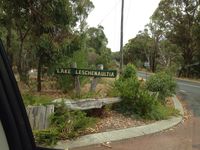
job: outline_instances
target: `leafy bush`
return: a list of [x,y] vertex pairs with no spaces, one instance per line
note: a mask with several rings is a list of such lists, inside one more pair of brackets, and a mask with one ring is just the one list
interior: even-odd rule
[[146,84],[147,89],[152,92],[157,92],[159,93],[158,98],[164,102],[166,97],[169,96],[170,96],[175,93],[176,86],[176,82],[175,81],[172,77],[172,76],[165,72],[161,72],[151,76],[147,81]]
[[115,81],[115,86],[117,90],[118,91],[120,96],[123,100],[120,104],[121,110],[125,110],[127,113],[127,111],[131,111],[133,107],[138,96],[139,88],[140,84],[137,78],[136,73],[135,67],[131,64],[128,64],[126,68],[125,68],[123,73],[118,80]]
[[114,85],[116,84],[110,84],[110,86],[107,92],[107,97],[119,97],[120,95],[120,94],[116,86]]
[[87,127],[91,127],[92,126],[96,123],[96,119],[91,117],[87,117],[85,112],[79,111],[80,110],[74,111],[68,110],[64,105],[63,103],[62,105],[55,106],[55,113],[49,118],[51,122],[49,129],[40,131],[34,131],[35,138],[36,142],[40,145],[54,145],[59,140],[69,139],[74,138],[82,134]]
[[139,88],[140,84],[137,78],[136,74],[136,70],[134,66],[135,65],[129,64],[128,64],[126,68],[125,68],[123,73],[117,81],[116,79],[115,85],[120,94],[121,97],[125,99],[134,99],[137,95]]
[[62,106],[58,106],[56,107],[54,115],[51,118],[51,127],[57,128],[57,129],[59,132],[59,139],[63,139],[76,137],[88,127],[93,125],[96,121],[95,118],[89,117],[86,116],[86,113],[78,110],[76,111],[71,111],[67,109],[66,108],[63,104]]
[[145,116],[145,118],[156,120],[168,119],[170,116],[175,116],[179,114],[179,111],[174,108],[170,107],[168,107],[160,103],[156,103],[158,104],[154,106],[152,111]]
[[136,70],[135,66],[132,64],[128,64],[125,69],[122,75],[122,78],[126,79],[129,78],[136,78],[137,77],[136,74],[137,73]]
[[[146,89],[142,87],[141,87],[140,83],[137,78],[135,69],[133,65],[128,65],[125,69],[123,74],[115,83],[115,85],[119,93],[122,100],[120,103],[115,105],[115,109],[127,115],[134,115],[147,119],[151,119],[155,120],[166,119],[168,116],[173,115],[176,113],[175,109],[172,109],[165,106],[158,101],[155,94],[153,94]],[[173,81],[169,80],[172,78],[168,77],[164,77],[163,81],[166,83],[171,84],[168,87],[171,93],[173,91],[175,87],[174,86]],[[168,82],[171,81],[170,83]]]
[[134,108],[133,108],[135,113],[144,118],[150,113],[155,110],[154,109],[154,108],[158,103],[154,96],[149,94],[149,92],[147,91],[140,90],[138,94],[138,96],[135,103]]
[[139,85],[140,87],[139,81],[135,78],[129,78],[125,80],[124,80],[120,78],[120,79],[115,82],[116,87],[120,94],[120,98],[121,97],[125,99],[133,99],[137,98],[137,95],[139,91]]
[[[70,68],[70,65],[75,62],[77,63],[77,67],[80,68],[87,68],[88,66],[87,58],[87,54],[86,52],[82,50],[77,50],[79,51],[75,51],[72,56],[59,56],[59,57],[57,61],[54,66],[51,67],[52,72],[55,72],[55,69],[58,68]],[[72,76],[70,75],[56,75],[58,86],[63,92],[65,92],[69,91],[74,88],[74,80]],[[80,76],[79,78],[81,85],[86,78],[84,76]]]
[[49,129],[38,131],[33,131],[36,143],[39,145],[46,145],[50,146],[51,145],[55,145],[58,140],[58,137],[59,133],[56,129],[52,128],[49,128]]

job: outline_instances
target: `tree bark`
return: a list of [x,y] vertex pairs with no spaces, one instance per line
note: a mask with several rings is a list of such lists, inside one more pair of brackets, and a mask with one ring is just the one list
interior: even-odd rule
[[18,57],[17,65],[17,69],[19,74],[20,80],[21,81],[28,85],[28,70],[24,67],[22,63],[25,63],[22,61],[26,61],[23,59],[22,53],[23,55],[23,49],[24,39],[20,39],[20,45]]
[[42,67],[42,63],[41,58],[42,60],[41,55],[39,58],[37,70],[38,71],[37,74],[37,91],[40,92],[41,92],[41,79],[42,69],[41,71]]
[[10,22],[8,26],[7,25],[7,29],[6,44],[6,49],[9,60],[11,66],[13,66],[13,53],[11,51],[11,38],[12,32]]
[[[93,92],[97,91],[96,90],[96,87],[100,78],[98,77],[94,77],[91,83],[90,91]],[[101,64],[100,63],[97,67],[98,70],[103,70],[104,66]]]
[[[74,78],[74,85],[75,91],[77,96],[80,96],[81,90],[80,83],[79,76],[75,75]],[[72,65],[71,63],[71,68],[72,68],[76,69],[77,67],[77,65],[75,61]]]
[[187,48],[184,52],[182,56],[183,56],[184,62],[183,67],[181,68],[186,68],[182,70],[182,76],[186,77],[190,77],[191,73],[191,70],[189,66],[192,64],[193,56],[192,50],[189,48]]
[[23,59],[22,54],[23,56],[23,48],[25,39],[27,36],[31,28],[28,28],[23,34],[23,32],[20,25],[16,23],[17,30],[19,35],[20,43],[19,48],[20,46],[19,51],[17,63],[17,69],[19,74],[20,80],[21,81],[26,82],[24,83],[28,84],[28,73],[27,75],[28,71],[27,68],[25,68],[22,64],[27,60]]

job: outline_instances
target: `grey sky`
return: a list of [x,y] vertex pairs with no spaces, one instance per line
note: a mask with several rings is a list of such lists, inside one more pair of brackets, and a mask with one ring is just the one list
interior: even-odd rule
[[[90,27],[97,27],[98,23],[104,27],[104,31],[108,39],[108,47],[109,47],[114,51],[119,51],[120,45],[120,28],[121,0],[92,0],[92,1],[95,6],[94,10],[91,12],[87,20],[88,23]],[[125,4],[124,19],[124,44],[128,42],[128,40],[134,37],[139,32],[137,31],[143,30],[145,25],[149,22],[149,18],[153,13],[157,7],[160,1],[161,0],[124,0]]]

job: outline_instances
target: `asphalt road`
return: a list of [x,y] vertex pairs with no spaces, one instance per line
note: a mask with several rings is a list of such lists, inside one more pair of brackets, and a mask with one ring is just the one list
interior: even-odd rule
[[[96,145],[85,147],[74,149],[72,150],[105,150],[109,149],[118,150],[200,150],[200,83],[196,82],[181,80],[178,79],[177,82],[178,85],[177,90],[177,95],[180,97],[184,104],[186,103],[188,108],[189,109],[193,112],[193,116],[191,117],[172,129],[166,131],[148,135],[136,138],[129,139],[111,143],[110,145],[111,147],[104,146],[100,145]],[[143,72],[138,72],[138,76],[145,78],[149,76],[151,74],[141,73]]]

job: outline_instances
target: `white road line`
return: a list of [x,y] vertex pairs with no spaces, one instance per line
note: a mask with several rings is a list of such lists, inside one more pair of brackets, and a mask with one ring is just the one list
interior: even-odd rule
[[200,86],[192,85],[181,83],[179,83],[177,84],[189,86],[191,87],[200,88]]

